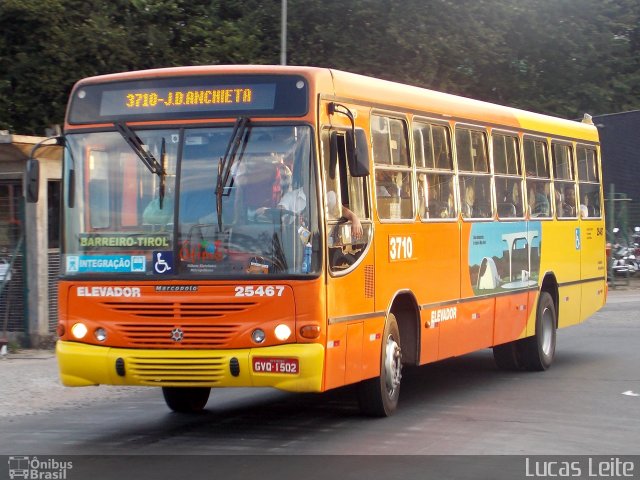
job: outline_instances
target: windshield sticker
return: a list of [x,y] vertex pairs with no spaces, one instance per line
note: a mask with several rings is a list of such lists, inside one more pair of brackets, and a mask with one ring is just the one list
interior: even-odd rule
[[169,235],[165,234],[147,235],[149,234],[139,235],[133,234],[79,234],[80,247],[85,250],[105,248],[134,248],[139,249],[152,248],[156,249],[161,248],[171,248]]
[[170,274],[174,274],[174,266],[173,251],[153,251],[153,259],[154,273],[162,275]]
[[250,261],[249,265],[246,271],[248,273],[252,273],[265,274],[269,273],[269,266],[262,257],[253,257]]
[[212,242],[204,239],[198,242],[194,242],[184,241],[180,249],[180,260],[182,261],[196,263],[194,262],[211,261],[222,261],[225,257],[221,240],[216,240]]
[[76,255],[66,255],[66,273],[126,273],[144,273],[146,270],[146,258],[143,256],[129,256],[107,255],[98,256]]

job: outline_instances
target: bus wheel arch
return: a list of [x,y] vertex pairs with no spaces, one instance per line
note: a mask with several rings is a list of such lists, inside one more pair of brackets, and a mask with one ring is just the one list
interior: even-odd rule
[[543,292],[547,292],[551,297],[553,301],[556,314],[556,328],[558,328],[559,314],[559,288],[557,280],[553,273],[549,272],[544,277],[540,290],[540,296]]
[[395,317],[398,324],[399,331],[402,348],[402,356],[403,364],[417,366],[420,364],[420,315],[418,305],[414,295],[410,292],[406,291],[398,294],[394,299],[389,310]]

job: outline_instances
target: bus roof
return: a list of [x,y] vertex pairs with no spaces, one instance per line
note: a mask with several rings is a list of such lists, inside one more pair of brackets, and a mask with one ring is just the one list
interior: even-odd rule
[[463,122],[551,135],[579,139],[592,142],[598,142],[597,128],[593,125],[536,113],[427,89],[328,68],[296,66],[258,65],[215,65],[211,66],[187,66],[124,72],[91,77],[80,80],[74,85],[74,90],[81,86],[90,84],[143,79],[156,79],[165,77],[220,74],[298,74],[310,79],[315,86],[312,91],[347,102],[361,103],[382,109],[395,111],[426,112],[437,117],[450,118]]

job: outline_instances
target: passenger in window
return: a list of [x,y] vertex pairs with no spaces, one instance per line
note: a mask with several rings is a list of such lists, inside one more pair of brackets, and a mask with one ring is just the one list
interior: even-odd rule
[[583,203],[581,203],[580,208],[580,214],[582,218],[586,218],[589,217],[589,200],[588,195],[585,194],[583,198]]
[[518,183],[513,183],[511,191],[509,191],[509,185],[510,184],[506,183],[506,187],[501,199],[500,200],[498,215],[502,217],[514,217],[518,216],[518,207],[520,204]]
[[532,217],[545,217],[549,216],[550,212],[550,208],[549,201],[546,195],[542,192],[542,188],[539,186],[536,188],[535,186],[531,185],[529,189],[529,198],[528,198],[530,213]]
[[516,183],[513,184],[511,196],[511,200],[516,210],[516,215],[518,216],[522,216],[522,203],[520,197],[520,184],[516,182]]
[[447,202],[447,206],[441,213],[441,218],[452,218],[455,213],[455,202],[453,194],[453,190],[452,188],[448,196]]
[[431,196],[431,190],[429,188],[426,175],[423,173],[418,174],[418,202],[419,212],[422,217],[430,217],[434,215],[431,210],[432,206],[431,198],[427,202],[427,196]]
[[449,156],[448,149],[444,143],[439,143],[438,147],[438,151],[435,157],[435,164],[436,168],[445,169],[450,169],[450,160]]
[[571,217],[575,216],[575,206],[576,202],[575,195],[575,190],[573,186],[566,186],[564,192],[564,200],[562,204],[562,215],[566,217]]
[[473,184],[467,183],[465,187],[465,191],[463,200],[462,205],[462,216],[465,218],[470,218],[474,216],[475,192]]

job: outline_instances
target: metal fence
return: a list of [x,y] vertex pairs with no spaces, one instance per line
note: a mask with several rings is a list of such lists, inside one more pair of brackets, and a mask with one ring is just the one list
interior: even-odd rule
[[[629,243],[635,227],[640,227],[640,199],[629,197],[626,193],[620,192],[616,192],[610,184],[605,192],[605,208],[607,233],[609,242],[620,242]],[[615,227],[619,232],[615,235],[612,234]]]
[[0,325],[2,337],[6,337],[8,332],[16,332],[23,333],[27,331],[25,309],[25,254],[23,204],[16,205],[16,198],[1,196],[0,201]]

